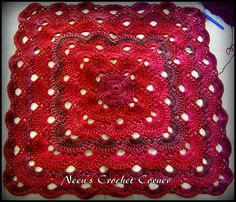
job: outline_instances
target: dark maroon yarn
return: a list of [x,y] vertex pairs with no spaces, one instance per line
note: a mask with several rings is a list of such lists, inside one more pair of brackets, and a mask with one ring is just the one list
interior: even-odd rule
[[219,16],[228,24],[232,26],[234,26],[234,2],[232,1],[224,1],[222,2],[203,2],[204,7],[210,11],[214,14]]
[[[87,199],[99,194],[121,197],[137,194],[157,199],[168,193],[175,194],[189,198],[198,194],[221,195],[233,180],[233,174],[229,166],[229,159],[232,149],[226,130],[228,116],[222,105],[222,98],[224,87],[218,75],[216,58],[209,49],[210,36],[205,27],[206,19],[199,8],[179,7],[172,3],[151,4],[147,3],[136,3],[130,6],[114,5],[99,5],[85,2],[71,5],[64,3],[55,3],[49,6],[33,3],[23,10],[18,17],[18,29],[14,38],[16,51],[9,61],[11,76],[7,89],[11,104],[5,117],[5,121],[8,132],[8,138],[4,145],[4,153],[6,164],[3,176],[3,184],[8,192],[19,197],[30,193],[39,194],[45,198],[55,198],[65,194],[72,194],[82,199]],[[116,185],[113,179],[121,179],[123,175],[127,179],[133,179],[132,183]],[[138,180],[141,176],[148,183],[142,184]],[[162,180],[170,180],[169,183],[156,182]],[[103,176],[103,185],[97,179]],[[110,183],[104,182],[110,178]]]

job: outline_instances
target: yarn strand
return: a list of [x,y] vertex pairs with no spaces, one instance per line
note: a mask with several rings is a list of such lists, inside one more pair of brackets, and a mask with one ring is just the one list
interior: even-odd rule
[[[231,27],[232,38],[231,39],[231,46],[226,49],[226,54],[229,55],[232,53],[234,53],[234,49],[233,36],[233,27]],[[222,74],[225,70],[226,68],[230,63],[234,56],[234,54],[233,54],[230,59],[225,65],[222,70],[218,75]]]

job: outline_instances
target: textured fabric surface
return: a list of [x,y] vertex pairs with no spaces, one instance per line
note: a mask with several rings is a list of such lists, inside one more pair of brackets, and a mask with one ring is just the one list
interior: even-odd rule
[[[226,134],[227,114],[222,107],[223,86],[218,77],[215,57],[209,50],[209,36],[205,28],[205,20],[200,11],[194,8],[181,8],[169,3],[155,4],[139,3],[129,6],[109,5],[105,6],[83,3],[77,5],[55,4],[48,7],[35,3],[26,8],[19,16],[19,28],[14,39],[17,50],[10,60],[11,80],[8,87],[8,93],[12,105],[6,116],[6,122],[10,135],[3,149],[7,163],[3,178],[4,185],[11,194],[18,195],[37,193],[49,199],[67,193],[74,194],[81,198],[89,198],[97,194],[106,194],[123,197],[135,193],[157,198],[167,193],[175,193],[187,198],[202,193],[216,195],[222,194],[232,180],[232,173],[228,166],[231,146]],[[98,183],[97,179],[102,175],[106,175],[112,178],[134,178],[133,183],[127,184]],[[81,184],[61,184],[68,174],[77,179],[87,179]],[[153,179],[168,179],[169,183],[161,184]],[[147,183],[142,184],[137,180],[141,178]],[[92,183],[88,183],[90,179],[94,179]]]

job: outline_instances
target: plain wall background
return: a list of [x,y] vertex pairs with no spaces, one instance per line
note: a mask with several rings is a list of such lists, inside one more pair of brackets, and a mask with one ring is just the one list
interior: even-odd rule
[[[7,92],[7,87],[10,77],[10,73],[8,65],[8,60],[15,53],[15,48],[13,38],[18,28],[18,22],[17,18],[21,11],[23,11],[31,2],[6,2],[2,4],[2,60],[3,58],[2,65],[2,148],[7,138],[7,129],[4,121],[5,119],[5,113],[9,110],[10,104]],[[207,11],[206,12],[208,13],[223,26],[224,26],[225,30],[221,30],[208,20],[206,23],[206,28],[210,35],[210,51],[217,57],[217,67],[219,73],[225,64],[230,60],[232,53],[229,57],[224,50],[231,46],[231,27],[225,23],[223,21],[220,17],[214,15]],[[223,74],[219,75],[219,77],[222,81],[224,85],[224,93],[222,99],[224,108],[227,112],[229,116],[229,120],[227,124],[227,134],[230,139],[232,146],[232,152],[230,158],[230,168],[234,171],[234,57]],[[190,199],[192,200],[211,199],[215,200],[228,199],[233,199],[234,181],[233,181],[226,190],[225,193],[219,196],[213,196],[201,194]],[[6,199],[28,200],[37,199],[46,199],[37,194],[30,194],[23,196],[13,196],[4,188],[2,183],[3,197]],[[124,200],[122,199],[153,200],[141,195],[134,195],[124,198],[113,197],[111,196],[98,195],[90,199],[117,199]],[[202,5],[198,2],[174,2],[178,6],[190,6],[202,9]],[[179,196],[171,194],[166,194],[164,197],[158,198],[164,200],[190,200]],[[135,2],[95,2],[101,5],[113,3],[125,5],[131,5]],[[62,200],[69,199],[74,199],[78,200],[78,198],[73,195],[64,195],[56,199]],[[2,171],[5,171],[5,159],[2,155]],[[54,2],[38,2],[44,5],[49,5]],[[79,2],[65,2],[68,4],[76,4]]]

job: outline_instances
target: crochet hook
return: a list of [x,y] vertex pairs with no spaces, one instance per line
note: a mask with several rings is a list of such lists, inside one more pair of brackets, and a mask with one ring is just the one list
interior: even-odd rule
[[215,20],[206,13],[203,11],[202,10],[203,15],[209,20],[213,23],[218,27],[223,30],[224,30],[224,27],[221,25]]

